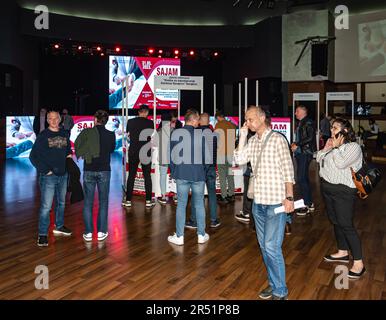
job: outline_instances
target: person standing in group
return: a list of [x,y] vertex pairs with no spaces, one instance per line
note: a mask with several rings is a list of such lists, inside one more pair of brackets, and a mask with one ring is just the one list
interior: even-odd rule
[[[215,228],[220,227],[221,223],[218,217],[217,210],[216,183],[216,169],[217,147],[217,135],[213,131],[210,126],[208,113],[202,113],[200,116],[199,124],[198,128],[202,130],[203,136],[207,143],[209,152],[213,155],[209,162],[210,163],[205,162],[206,180],[206,184],[208,195],[208,199],[210,215],[210,227]],[[196,210],[194,206],[192,206],[190,219],[186,222],[185,226],[188,228],[197,228],[196,215]]]
[[204,195],[206,177],[205,158],[205,151],[206,144],[205,139],[202,139],[202,130],[198,129],[200,114],[194,109],[188,109],[185,115],[185,127],[173,131],[171,141],[171,159],[170,168],[172,177],[176,180],[178,201],[176,212],[176,232],[167,238],[169,242],[176,245],[184,245],[184,229],[186,218],[186,210],[189,194],[190,190],[192,194],[191,202],[191,206],[195,211],[197,223],[198,244],[203,244],[209,240],[209,236],[205,231],[205,218]]
[[[287,299],[288,291],[286,284],[285,265],[282,249],[282,245],[287,217],[287,213],[292,212],[294,208],[293,188],[294,180],[294,170],[291,156],[286,139],[282,134],[271,130],[271,118],[269,112],[258,106],[252,106],[247,109],[245,116],[245,123],[240,131],[240,139],[238,147],[234,153],[236,164],[243,165],[251,161],[252,175],[249,179],[254,179],[252,212],[255,223],[256,233],[268,275],[269,286],[260,292],[259,297],[263,299],[283,300]],[[247,141],[248,129],[257,133]],[[284,205],[284,211],[277,214],[274,210]]]
[[62,120],[61,125],[63,129],[67,132],[70,138],[71,130],[74,126],[74,122],[72,116],[70,115],[69,114],[67,109],[63,109],[62,112]]
[[35,132],[36,136],[41,132],[47,128],[48,128],[49,125],[47,121],[47,109],[45,108],[41,108],[40,111],[39,116],[35,116],[33,123],[33,131]]
[[59,128],[60,118],[59,112],[50,110],[47,114],[48,128],[39,133],[30,153],[30,161],[36,168],[38,172],[38,176],[41,193],[41,200],[39,212],[39,225],[37,246],[48,246],[48,233],[50,222],[50,212],[53,200],[55,196],[55,227],[53,231],[53,235],[61,235],[70,236],[73,232],[64,225],[64,221],[65,199],[67,190],[68,174],[66,168],[66,158],[72,155],[71,147],[69,139],[65,131]]
[[236,137],[236,126],[231,122],[226,120],[223,112],[219,111],[216,114],[216,118],[217,122],[215,126],[215,131],[219,136],[218,146],[217,161],[217,166],[219,174],[221,193],[220,202],[225,203],[234,202],[235,198],[235,191],[234,176],[231,168],[232,166],[232,160]]
[[305,207],[297,210],[296,214],[300,216],[304,216],[315,210],[315,207],[312,198],[311,186],[309,179],[309,167],[310,163],[313,158],[313,154],[316,150],[316,138],[314,124],[312,120],[307,116],[308,112],[305,106],[300,105],[296,108],[295,115],[299,122],[296,131],[296,135],[295,142],[291,144],[291,149],[295,156],[297,167],[297,178],[296,180],[299,186],[301,194],[304,199]]
[[337,244],[338,252],[324,256],[324,260],[330,262],[339,262],[348,263],[350,260],[349,252],[351,252],[353,259],[353,265],[349,272],[348,277],[354,279],[360,278],[366,271],[363,261],[361,242],[357,231],[353,223],[354,213],[354,206],[357,195],[357,191],[352,178],[351,168],[356,172],[362,167],[363,157],[361,147],[356,141],[355,133],[349,121],[344,119],[337,118],[333,123],[331,128],[332,138],[328,140],[323,150],[319,151],[316,159],[320,166],[321,189],[325,204],[328,218],[333,225]]
[[110,155],[115,149],[116,140],[114,132],[108,130],[104,127],[108,121],[109,116],[107,112],[103,110],[98,110],[94,115],[94,128],[84,129],[77,138],[75,142],[75,152],[78,157],[84,157],[84,163],[83,185],[84,193],[84,201],[83,216],[85,227],[85,231],[83,237],[85,241],[92,241],[93,227],[93,206],[95,191],[97,185],[98,193],[99,205],[97,223],[97,237],[98,241],[102,241],[106,239],[108,235],[108,208],[111,172],[110,161]]
[[139,163],[141,163],[142,170],[144,178],[146,197],[146,208],[151,208],[155,206],[155,203],[152,198],[151,162],[152,164],[151,153],[151,145],[146,152],[147,145],[151,140],[152,133],[154,132],[154,126],[153,121],[147,119],[149,112],[149,107],[146,105],[141,105],[138,111],[138,117],[128,120],[126,130],[130,143],[128,154],[128,162],[129,170],[126,191],[126,198],[121,204],[126,207],[131,207],[132,203],[131,203],[136,175]]

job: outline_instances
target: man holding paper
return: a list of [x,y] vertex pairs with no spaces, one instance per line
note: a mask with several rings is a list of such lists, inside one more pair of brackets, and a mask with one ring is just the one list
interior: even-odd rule
[[[245,115],[245,123],[240,131],[240,140],[238,148],[234,153],[235,162],[241,165],[251,161],[252,173],[251,178],[254,182],[253,191],[253,203],[252,212],[256,227],[256,233],[268,275],[269,286],[260,293],[259,297],[263,299],[286,300],[288,293],[285,277],[285,265],[282,250],[282,245],[287,214],[294,211],[293,187],[294,181],[294,170],[291,155],[285,137],[279,133],[271,130],[271,118],[269,112],[258,106],[250,106]],[[247,141],[248,129],[253,130],[257,134]],[[284,205],[284,212],[275,213],[274,209]]]

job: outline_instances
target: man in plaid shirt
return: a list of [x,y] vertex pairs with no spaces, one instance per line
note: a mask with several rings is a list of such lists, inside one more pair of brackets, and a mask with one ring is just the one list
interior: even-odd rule
[[[244,125],[240,131],[240,140],[238,149],[233,153],[237,164],[245,164],[250,160],[252,168],[254,182],[254,198],[252,211],[256,227],[256,233],[268,274],[269,286],[260,293],[259,297],[263,299],[283,300],[287,299],[288,292],[285,279],[285,265],[281,247],[283,240],[287,214],[294,211],[293,186],[295,182],[293,164],[287,141],[282,134],[275,132],[268,136],[271,131],[271,119],[269,113],[258,106],[250,106],[246,112]],[[255,167],[263,142],[269,136],[263,151],[258,168]],[[248,129],[258,133],[247,141]],[[274,209],[283,205],[286,212],[274,213]]]

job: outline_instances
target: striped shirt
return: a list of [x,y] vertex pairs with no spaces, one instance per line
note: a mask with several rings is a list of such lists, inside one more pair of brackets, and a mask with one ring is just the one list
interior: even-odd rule
[[262,154],[257,172],[254,173],[256,164],[257,158],[261,150],[262,143],[271,129],[265,131],[260,140],[257,134],[249,139],[246,146],[239,146],[239,149],[234,152],[234,157],[237,164],[242,165],[251,162],[253,174],[256,178],[254,188],[254,199],[255,203],[266,205],[271,205],[280,204],[286,197],[285,183],[295,183],[294,176],[294,167],[286,138],[278,132],[273,132],[265,146]]
[[342,184],[351,188],[355,188],[350,168],[351,166],[356,173],[362,166],[363,157],[361,147],[356,141],[341,145],[339,148],[327,150],[329,151],[322,150],[318,151],[316,160],[320,165],[319,176],[331,184]]

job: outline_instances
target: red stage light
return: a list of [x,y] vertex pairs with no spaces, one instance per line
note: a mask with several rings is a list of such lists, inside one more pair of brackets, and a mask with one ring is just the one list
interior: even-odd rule
[[104,56],[104,53],[103,52],[99,55]]
[[179,54],[179,50],[174,50],[174,54],[177,55]]
[[214,52],[214,56],[217,57],[218,56],[218,52]]
[[178,59],[178,56],[175,56],[175,59]]
[[192,56],[195,54],[194,50],[190,50],[189,54]]
[[154,53],[154,49],[153,48],[149,48],[148,50],[149,54],[153,54]]
[[158,51],[159,54],[162,54],[163,52],[162,48],[161,50],[160,48]]
[[96,49],[97,51],[101,51],[101,47],[99,45]]
[[116,47],[115,50],[116,52],[120,52],[121,48],[120,50],[120,47]]
[[78,50],[81,50],[82,48],[82,46],[78,46]]
[[162,56],[160,55],[158,55],[158,58],[162,58]]
[[56,49],[58,49],[59,48],[59,44],[55,44],[54,47]]

